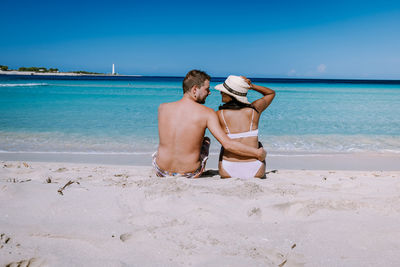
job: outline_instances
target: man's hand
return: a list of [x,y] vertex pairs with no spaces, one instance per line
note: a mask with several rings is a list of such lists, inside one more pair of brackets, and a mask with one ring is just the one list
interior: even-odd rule
[[261,148],[258,149],[258,154],[259,152],[258,159],[260,161],[264,161],[266,157],[266,153],[267,154],[265,150],[261,147]]
[[265,159],[266,153],[264,149],[260,149],[246,145],[234,140],[230,139],[226,134],[220,125],[218,117],[215,111],[207,107],[203,107],[207,110],[207,127],[214,136],[222,145],[225,149],[235,154],[248,157],[255,158],[259,159],[261,161]]

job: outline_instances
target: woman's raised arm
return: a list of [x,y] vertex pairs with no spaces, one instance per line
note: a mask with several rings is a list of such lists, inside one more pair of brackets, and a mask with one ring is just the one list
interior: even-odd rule
[[262,86],[253,84],[250,79],[247,78],[243,76],[241,76],[249,85],[249,89],[251,89],[263,94],[263,97],[257,100],[255,100],[252,104],[260,113],[264,111],[270,104],[274,98],[275,96],[275,91],[269,88]]

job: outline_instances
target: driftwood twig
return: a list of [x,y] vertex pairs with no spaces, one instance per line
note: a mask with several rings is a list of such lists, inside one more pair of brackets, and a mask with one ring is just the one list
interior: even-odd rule
[[[76,182],[71,180],[67,182],[63,187],[58,190],[58,193],[62,195],[63,195],[63,190],[67,187],[73,184],[74,183]],[[78,181],[77,183],[79,184]]]

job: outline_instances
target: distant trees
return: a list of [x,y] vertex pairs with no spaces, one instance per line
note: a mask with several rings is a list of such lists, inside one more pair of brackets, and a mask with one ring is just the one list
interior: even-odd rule
[[28,68],[24,67],[20,67],[19,69],[18,67],[18,71],[29,71]]
[[52,68],[48,69],[44,67],[21,67],[17,70],[23,72],[57,72],[60,71],[56,68]]
[[26,71],[35,72],[47,72],[47,69],[42,67],[21,67],[17,70],[19,71],[26,72]]
[[71,71],[71,73],[82,74],[104,74],[102,73],[92,72],[84,71]]
[[[50,68],[48,69],[44,67],[21,67],[17,69],[19,70],[17,71],[24,72],[32,72],[51,73],[58,73],[60,69],[56,68]],[[103,74],[104,76],[104,73],[91,72],[85,71],[71,71],[68,73],[85,74]],[[2,65],[0,65],[0,70],[3,71],[10,71],[10,69],[8,69],[8,66]]]

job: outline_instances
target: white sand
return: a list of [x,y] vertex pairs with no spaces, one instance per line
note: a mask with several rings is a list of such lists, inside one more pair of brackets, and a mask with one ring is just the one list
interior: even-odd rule
[[[400,171],[358,171],[280,170],[276,173],[270,173],[265,180],[220,179],[217,175],[201,179],[171,178],[155,178],[150,167],[137,167],[69,163],[9,162],[0,162],[0,267],[10,263],[33,266],[373,266],[400,266]],[[57,191],[69,181],[75,182],[63,189],[63,196]]]

